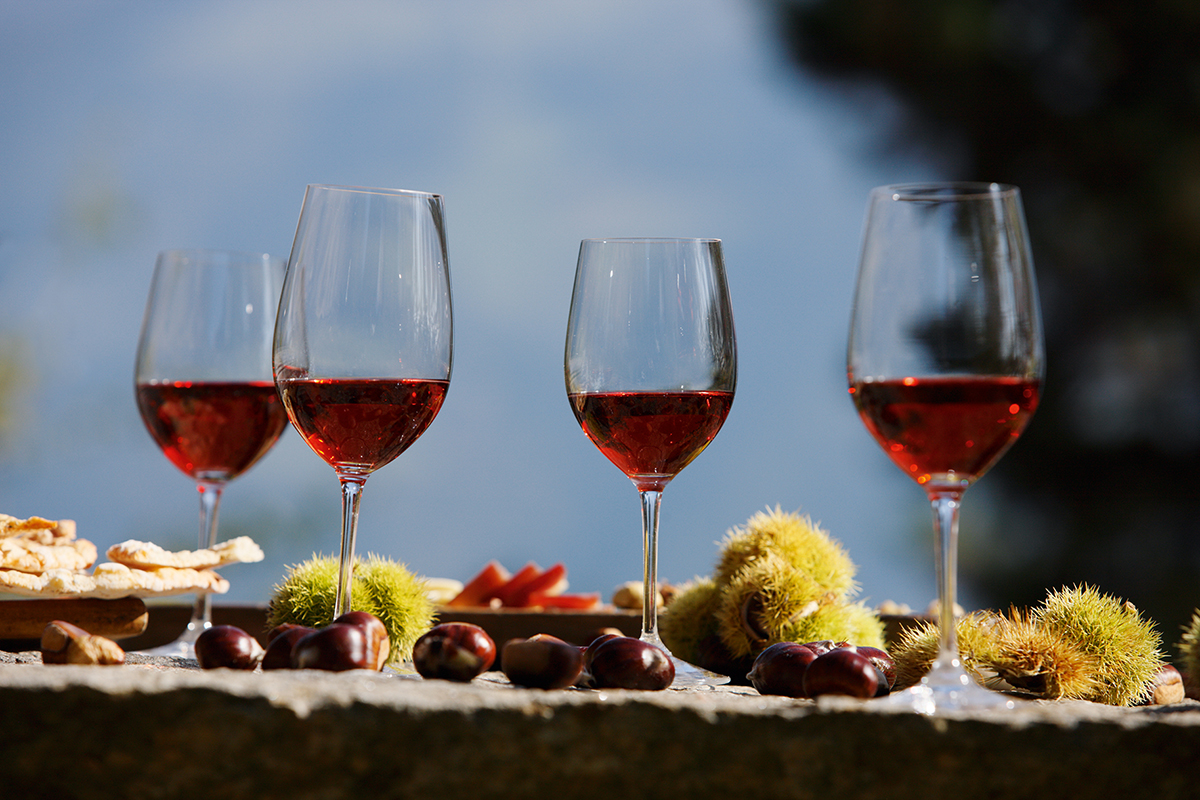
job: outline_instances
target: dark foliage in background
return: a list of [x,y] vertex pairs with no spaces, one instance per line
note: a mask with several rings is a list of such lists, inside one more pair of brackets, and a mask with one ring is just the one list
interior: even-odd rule
[[1200,603],[1200,10],[1196,0],[1073,2],[1065,0],[781,0],[774,5],[787,50],[797,66],[862,105],[878,128],[879,145],[925,156],[948,177],[1013,183],[1022,187],[1041,290],[1048,354],[1044,401],[1026,435],[985,479],[1002,497],[993,555],[972,565],[969,579],[994,607],[1036,604],[1049,589],[1084,582],[1132,601],[1157,622],[1171,656],[1181,627]]

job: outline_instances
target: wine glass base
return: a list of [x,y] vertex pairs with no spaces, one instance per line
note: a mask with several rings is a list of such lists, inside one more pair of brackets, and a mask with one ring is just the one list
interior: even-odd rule
[[641,640],[656,646],[669,656],[675,668],[675,677],[669,689],[708,688],[729,683],[731,677],[710,671],[680,659],[671,652],[656,633],[650,632],[645,632],[640,636]]
[[937,674],[933,671],[918,684],[908,689],[890,695],[881,701],[892,707],[904,709],[927,715],[933,715],[940,712],[970,709],[1013,709],[1016,702],[1010,697],[984,687],[973,681],[965,671],[946,669]]
[[674,680],[669,688],[674,689],[706,688],[710,689],[716,686],[728,684],[731,680],[729,676],[709,671],[695,665],[691,664],[671,655],[672,661],[675,667],[675,676]]
[[153,648],[136,651],[141,654],[155,656],[166,656],[190,659],[195,659],[195,652],[194,641],[187,641],[180,639],[169,644],[163,645]]
[[135,651],[142,654],[154,656],[167,656],[179,658],[195,659],[195,643],[199,636],[206,628],[211,627],[211,623],[206,625],[198,625],[194,623],[190,623],[187,629],[175,640],[171,643],[152,648]]

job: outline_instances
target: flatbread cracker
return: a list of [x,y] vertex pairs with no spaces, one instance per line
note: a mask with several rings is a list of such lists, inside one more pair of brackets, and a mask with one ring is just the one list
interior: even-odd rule
[[228,591],[230,584],[215,572],[208,569],[175,568],[167,567],[150,570],[135,569],[123,564],[108,562],[97,565],[92,576],[96,584],[95,589],[84,596],[112,599],[127,596],[147,597],[168,596],[182,594],[208,593],[223,594]]
[[5,514],[0,514],[0,540],[13,537],[46,545],[61,544],[74,540],[76,536],[76,523],[72,520],[50,520],[39,517],[21,519]]
[[67,597],[113,599],[132,596],[141,598],[203,593],[225,594],[229,588],[229,583],[211,570],[165,568],[154,570],[132,569],[124,565],[106,562],[97,566],[93,574],[58,569],[36,574],[0,568],[0,592],[34,598],[56,598]]
[[91,576],[85,573],[59,569],[51,570],[41,574],[34,574],[8,569],[0,569],[0,592],[27,597],[41,598],[82,597],[95,590],[96,585]]
[[213,547],[192,551],[168,551],[153,543],[129,540],[110,547],[106,554],[110,561],[141,569],[176,568],[202,569],[219,567],[234,563],[247,563],[261,561],[264,557],[263,551],[250,537],[242,536],[220,543]]
[[95,563],[97,552],[95,545],[89,541],[80,539],[59,545],[45,545],[19,537],[0,538],[0,568],[17,570],[28,573],[40,573],[57,569],[76,571],[88,568]]

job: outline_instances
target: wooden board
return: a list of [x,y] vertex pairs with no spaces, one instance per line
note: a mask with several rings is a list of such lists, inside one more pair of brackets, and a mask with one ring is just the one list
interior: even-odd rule
[[74,599],[21,599],[0,601],[0,640],[39,640],[46,625],[55,620],[70,622],[91,633],[116,640],[131,638],[145,632],[149,619],[146,606],[140,598],[128,597],[117,599],[78,598]]

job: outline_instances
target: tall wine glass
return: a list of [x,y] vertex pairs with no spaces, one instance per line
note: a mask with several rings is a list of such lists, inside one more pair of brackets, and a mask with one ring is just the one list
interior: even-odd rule
[[452,309],[443,202],[441,195],[388,189],[311,185],[306,190],[277,317],[274,348],[275,381],[290,420],[307,444],[334,469],[342,487],[342,528],[334,616],[350,611],[352,570],[361,493],[368,476],[400,455],[420,437],[441,409],[449,384],[452,359]]
[[[565,371],[568,400],[585,434],[607,458],[632,480],[641,496],[644,555],[642,639],[667,650],[659,637],[657,619],[657,543],[660,502],[664,487],[714,439],[730,411],[736,384],[736,347],[733,321],[720,240],[710,239],[590,239],[581,243],[566,337]],[[676,670],[675,686],[727,683],[729,679],[674,658]]]
[[934,183],[875,188],[870,194],[848,346],[848,389],[868,430],[897,465],[924,489],[933,507],[938,589],[939,654],[922,684],[896,697],[922,713],[956,707],[1010,705],[1012,701],[973,682],[961,665],[955,631],[958,513],[964,491],[988,470],[1019,437],[1037,407],[1044,373],[1043,339],[1033,267],[1019,189],[995,184]]
[[[284,261],[268,255],[205,250],[176,250],[158,254],[136,355],[135,391],[138,408],[148,431],[172,463],[196,482],[200,497],[199,549],[216,544],[219,505],[225,484],[251,468],[274,444],[288,424],[271,377],[271,344],[276,310],[284,272]],[[149,651],[157,654],[193,657],[195,639],[211,624],[211,598],[207,593],[199,593],[186,631],[174,643]]]

